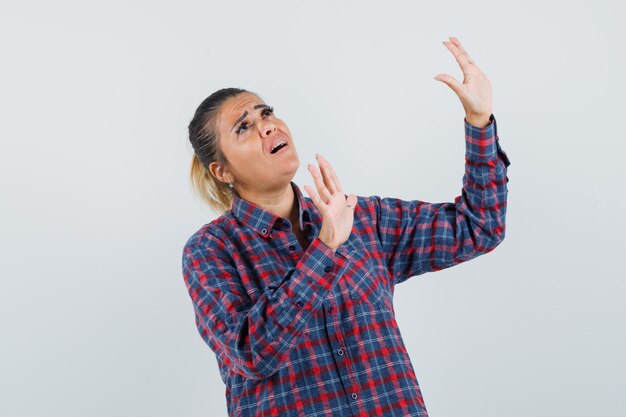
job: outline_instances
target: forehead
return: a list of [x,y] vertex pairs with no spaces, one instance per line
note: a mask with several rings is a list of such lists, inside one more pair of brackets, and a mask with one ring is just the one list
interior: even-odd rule
[[244,111],[253,112],[253,106],[257,104],[264,104],[263,100],[251,93],[242,93],[234,97],[227,99],[222,105],[219,113],[227,118],[234,118],[236,119],[242,115]]
[[218,132],[222,132],[222,134],[229,135],[232,127],[243,114],[245,110],[249,113],[245,116],[251,115],[254,111],[253,106],[259,104],[265,104],[260,98],[253,94],[248,92],[245,92],[233,97],[231,97],[223,102],[219,110],[216,122],[216,127]]

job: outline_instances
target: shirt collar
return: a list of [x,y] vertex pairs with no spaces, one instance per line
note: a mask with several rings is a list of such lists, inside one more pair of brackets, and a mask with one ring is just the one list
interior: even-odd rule
[[[259,234],[266,237],[270,236],[270,232],[274,227],[281,228],[287,228],[285,219],[275,215],[255,204],[240,197],[235,193],[233,195],[231,209],[233,216]],[[299,205],[299,217],[300,229],[305,230],[304,225],[312,219],[313,212],[312,201],[304,197],[299,187],[292,181],[290,183],[294,191],[296,199]]]

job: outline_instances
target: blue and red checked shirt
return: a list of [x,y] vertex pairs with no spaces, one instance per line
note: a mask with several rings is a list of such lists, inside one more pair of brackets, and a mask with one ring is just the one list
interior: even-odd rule
[[395,285],[417,275],[447,268],[492,251],[504,239],[509,159],[499,145],[495,118],[491,113],[489,126],[478,128],[465,121],[465,171],[461,193],[453,202],[433,203],[417,200],[358,196],[352,232],[347,241],[334,252],[318,238],[323,219],[312,200],[304,195],[295,183],[291,182],[299,207],[299,226],[308,237],[309,247],[301,248],[288,219],[279,217],[234,194],[231,210],[197,230],[186,242],[182,256],[184,280],[193,304],[197,328],[202,338],[215,354],[225,388],[228,415],[232,417],[263,416],[325,417],[428,416],[415,372],[399,331],[392,302]]

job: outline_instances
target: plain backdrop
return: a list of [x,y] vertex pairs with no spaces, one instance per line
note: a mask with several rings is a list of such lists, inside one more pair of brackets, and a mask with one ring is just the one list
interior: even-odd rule
[[414,277],[396,287],[394,302],[398,321],[431,417],[626,416],[626,317],[624,128],[625,102],[624,3],[619,1],[437,1],[365,1],[165,2],[124,0],[103,2],[57,1],[3,2],[0,11],[0,230],[0,416],[226,416],[225,394],[214,353],[203,342],[195,326],[192,305],[181,274],[182,245],[193,232],[217,216],[192,195],[188,176],[192,150],[186,128],[200,102],[219,87],[242,87],[258,93],[290,127],[301,162],[295,183],[314,185],[306,166],[318,151],[332,163],[347,193],[450,202],[460,193],[464,168],[464,111],[454,91],[432,77],[443,72],[463,80],[459,66],[442,42],[455,35],[493,84],[493,107],[501,145],[510,158],[506,239],[493,252],[449,269]]

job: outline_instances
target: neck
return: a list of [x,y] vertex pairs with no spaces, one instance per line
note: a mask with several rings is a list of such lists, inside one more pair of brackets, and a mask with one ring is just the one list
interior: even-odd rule
[[259,206],[265,210],[279,217],[289,219],[294,227],[299,227],[298,223],[299,215],[299,206],[291,183],[281,189],[268,192],[266,191],[261,193],[253,191],[249,192],[246,190],[238,190],[238,194],[242,198]]

